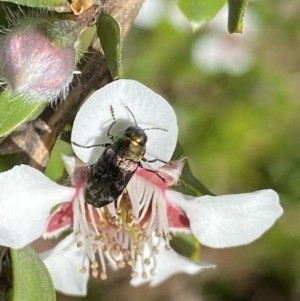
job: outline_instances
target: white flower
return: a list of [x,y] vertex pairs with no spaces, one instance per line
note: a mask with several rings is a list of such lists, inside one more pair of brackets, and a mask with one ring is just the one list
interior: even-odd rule
[[[126,106],[130,109],[134,116],[139,127],[144,128],[158,127],[168,131],[156,130],[147,130],[146,133],[148,138],[145,157],[149,160],[157,158],[165,161],[169,161],[174,151],[177,141],[178,129],[176,116],[174,111],[167,101],[147,87],[136,81],[123,79],[110,83],[103,88],[95,92],[81,108],[76,117],[73,125],[72,134],[72,140],[78,144],[85,146],[110,142],[107,136],[108,127],[112,124],[113,120],[110,108],[112,105],[117,122],[111,129],[111,134],[115,135],[128,126],[135,125],[134,120]],[[104,149],[103,147],[83,148],[73,145],[74,152],[81,161],[90,165],[96,162]],[[160,162],[143,165],[155,169],[164,164]]]
[[[20,166],[0,175],[0,229],[1,233],[0,244],[15,248],[20,248],[42,235],[45,237],[56,236],[68,228],[73,229],[72,233],[65,238],[53,249],[46,252],[41,255],[51,274],[56,289],[66,294],[75,295],[85,295],[90,268],[92,276],[106,279],[107,273],[106,262],[114,269],[122,268],[127,264],[132,267],[132,285],[136,286],[148,281],[152,285],[157,285],[172,275],[181,272],[192,274],[214,266],[206,263],[192,261],[178,254],[170,248],[171,231],[191,231],[204,244],[214,247],[225,247],[248,243],[257,238],[270,227],[282,213],[277,194],[271,190],[264,190],[248,194],[232,195],[217,197],[189,197],[168,188],[177,182],[183,165],[183,159],[163,166],[161,162],[149,163],[147,167],[155,166],[156,174],[139,167],[127,186],[126,190],[116,202],[101,208],[95,208],[85,202],[84,189],[86,176],[89,170],[86,165],[71,157],[63,157],[74,188],[57,185],[48,179],[41,173],[27,166]],[[128,80],[119,80],[94,93],[82,107],[74,123],[72,141],[82,145],[90,145],[109,142],[106,133],[112,122],[109,106],[113,107],[117,124],[110,130],[113,135],[125,126],[135,124],[126,106],[133,112],[137,123],[142,128],[157,127],[166,128],[168,132],[157,130],[146,131],[148,137],[146,159],[158,158],[168,162],[173,152],[177,138],[176,116],[165,100],[141,84]],[[89,164],[95,163],[103,149],[97,148],[89,149],[74,147],[75,152],[82,161]],[[58,203],[64,203],[59,207],[48,217],[50,209]]]
[[215,74],[223,72],[233,75],[240,75],[249,71],[252,67],[255,61],[255,58],[253,54],[253,48],[258,37],[259,32],[258,30],[258,22],[256,14],[248,8],[243,21],[243,33],[229,35],[227,31],[228,9],[226,5],[208,24],[210,32],[196,39],[191,48],[191,56],[195,65],[209,74]]
[[22,165],[14,167],[11,171],[0,173],[0,245],[7,246],[14,248],[21,248],[42,235],[46,227],[50,210],[53,206],[72,199],[74,192],[73,188],[61,186],[51,181],[38,171],[27,166]]
[[[59,185],[53,182],[40,172],[28,166],[23,165],[14,167],[14,168],[6,172],[0,173],[0,245],[6,246],[17,249],[23,247],[43,235],[46,229],[50,211],[53,206],[72,200],[76,191],[74,188]],[[59,277],[68,273],[68,285],[63,287],[61,291],[69,294],[78,295],[85,294],[88,275],[83,275],[79,274],[76,278],[69,277],[70,275],[74,274],[74,268],[80,269],[82,263],[76,268],[77,263],[73,261],[73,257],[80,251],[75,248],[66,249],[60,254],[60,258],[56,260],[57,265],[55,277],[53,277],[54,284],[57,289],[60,289]],[[59,266],[63,262],[64,269]],[[69,260],[73,265],[67,265]]]
[[178,6],[175,2],[172,2],[164,0],[145,0],[135,20],[134,21],[134,25],[140,28],[145,29],[153,29],[158,26],[160,22],[164,20],[169,22],[174,28],[180,31],[184,31],[191,32],[191,25],[184,15],[183,15]]

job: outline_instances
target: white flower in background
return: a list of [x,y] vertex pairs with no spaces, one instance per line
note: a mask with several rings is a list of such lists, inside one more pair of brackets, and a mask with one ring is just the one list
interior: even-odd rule
[[[227,29],[228,11],[228,7],[226,4],[215,17],[205,25],[208,29],[208,33],[204,34],[201,31],[198,38],[196,38],[191,47],[191,58],[194,64],[202,70],[210,74],[215,74],[223,72],[233,75],[240,75],[249,71],[253,65],[255,60],[253,53],[253,49],[259,33],[258,18],[256,14],[248,7],[244,17],[243,34],[229,34]],[[152,29],[158,25],[164,19],[179,31],[191,32],[191,26],[180,10],[175,2],[160,0],[146,0],[143,5],[134,23],[136,26],[147,29]]]
[[166,4],[164,0],[145,0],[142,5],[141,9],[140,9],[138,14],[134,21],[134,25],[141,28],[147,29],[151,29],[155,27],[160,22],[163,17]]
[[178,6],[174,1],[156,0],[145,0],[134,22],[135,26],[145,29],[153,29],[164,19],[170,23],[173,27],[180,31],[191,32],[191,26],[189,22],[180,10]]
[[248,7],[244,18],[243,33],[241,34],[228,34],[227,29],[228,8],[226,6],[219,12],[217,16],[210,21],[207,25],[209,29],[209,33],[199,36],[192,46],[191,51],[192,60],[196,66],[208,73],[213,74],[223,72],[234,75],[240,75],[250,70],[254,62],[253,47],[258,36],[258,27],[257,16]]
[[248,46],[243,43],[240,43],[235,37],[229,36],[223,36],[215,33],[211,33],[200,37],[200,38],[195,41],[192,47],[192,59],[195,65],[206,72],[212,74],[224,72],[234,75],[240,75],[248,71],[253,66],[253,56]]
[[[96,162],[104,148],[85,149],[74,146],[74,150],[83,163],[72,157],[63,157],[74,187],[65,187],[52,182],[41,173],[27,166],[22,165],[0,175],[0,244],[15,248],[20,248],[42,235],[49,237],[57,236],[66,229],[72,229],[72,233],[67,236],[53,249],[40,254],[51,274],[56,289],[66,294],[75,295],[85,295],[90,269],[93,277],[107,278],[107,263],[114,269],[122,268],[127,264],[132,267],[132,285],[136,286],[148,281],[152,285],[157,285],[172,275],[182,272],[192,274],[214,266],[206,263],[192,261],[178,254],[170,248],[171,231],[190,231],[205,245],[218,248],[247,244],[262,235],[282,213],[278,196],[273,190],[264,190],[245,194],[210,197],[191,197],[168,189],[177,182],[183,165],[183,160],[172,162],[172,165],[163,165],[159,162],[148,164],[148,168],[154,168],[159,175],[164,178],[165,182],[155,173],[138,168],[122,196],[116,202],[101,208],[95,208],[84,202],[84,182],[88,170],[87,166]],[[173,110],[165,100],[143,85],[131,80],[118,80],[95,92],[82,107],[75,120],[71,140],[82,145],[110,142],[106,136],[107,130],[112,121],[109,107],[113,106],[117,122],[111,131],[114,135],[122,128],[135,123],[125,106],[128,106],[133,113],[139,126],[146,129],[153,126],[165,128],[169,131],[147,130],[148,137],[146,159],[158,158],[167,161],[171,158],[177,139],[177,128],[176,117]],[[63,203],[49,217],[49,210],[54,206]]]

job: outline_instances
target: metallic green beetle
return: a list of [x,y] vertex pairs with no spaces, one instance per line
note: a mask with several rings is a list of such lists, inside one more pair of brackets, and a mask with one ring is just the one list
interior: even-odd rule
[[[168,131],[165,129],[154,127],[143,129],[138,126],[134,116],[130,109],[126,106],[127,109],[134,119],[135,125],[127,127],[125,130],[121,131],[115,136],[110,134],[110,130],[117,122],[114,115],[114,111],[112,106],[110,106],[113,121],[108,130],[107,137],[111,139],[111,143],[99,144],[88,146],[83,146],[73,142],[74,145],[85,148],[101,146],[106,148],[99,158],[96,163],[90,166],[87,178],[85,184],[85,201],[95,207],[99,208],[117,200],[124,190],[137,169],[138,167],[143,168],[141,161],[148,162],[154,162],[159,161],[169,165],[170,163],[158,159],[148,160],[144,157],[146,150],[147,135],[145,133],[146,130],[154,129]],[[147,169],[149,171],[155,173],[164,182],[166,180],[154,171]]]

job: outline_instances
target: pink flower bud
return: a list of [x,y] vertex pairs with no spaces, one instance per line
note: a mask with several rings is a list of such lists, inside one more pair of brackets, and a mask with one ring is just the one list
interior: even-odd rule
[[1,60],[0,63],[5,83],[11,87],[13,93],[26,96],[30,100],[41,100],[54,101],[60,96],[65,98],[68,92],[69,85],[72,80],[76,64],[76,49],[74,45],[79,33],[78,25],[75,21],[61,20],[54,20],[48,17],[48,20],[35,19],[28,23],[28,17],[25,21],[25,25],[20,22],[3,36],[1,40],[0,49]]

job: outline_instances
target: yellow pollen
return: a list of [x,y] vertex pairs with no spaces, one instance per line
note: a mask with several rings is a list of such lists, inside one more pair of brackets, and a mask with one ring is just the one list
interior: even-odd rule
[[148,277],[146,272],[144,270],[142,273],[142,278],[146,280]]
[[138,276],[138,272],[134,271],[131,273],[131,277],[134,278],[136,278]]
[[119,162],[120,169],[121,168],[125,168],[126,166],[124,162]]
[[75,236],[80,236],[81,234],[80,230],[79,232],[78,230],[75,234]]
[[133,227],[133,231],[139,231],[140,229],[140,228],[136,223]]
[[144,259],[144,264],[149,265],[150,265],[150,261],[149,258],[145,258],[147,259]]
[[165,245],[165,250],[170,251],[170,246],[169,245]]
[[96,244],[92,244],[92,250],[94,253],[97,252],[98,248]]
[[91,240],[92,238],[92,234],[88,234],[88,236],[87,234],[85,238]]
[[107,278],[107,274],[103,272],[101,272],[100,275],[100,279],[102,280],[106,280]]
[[124,227],[122,221],[120,221],[120,222],[115,224],[116,228],[117,227],[116,231],[121,231]]
[[81,274],[82,274],[86,273],[87,269],[84,265],[80,270],[79,270]]
[[143,250],[140,248],[136,250],[137,255],[142,255],[143,254]]
[[114,216],[109,219],[109,220],[112,224],[116,224],[118,220],[118,217],[116,216]]
[[108,224],[105,220],[99,219],[99,224],[101,228],[105,228]]
[[130,257],[130,251],[128,249],[124,249],[123,248],[122,253],[126,260],[127,258],[127,261]]
[[128,260],[127,264],[131,266],[134,266],[136,261],[134,261],[136,260],[132,258]]
[[172,240],[172,236],[169,232],[168,234],[167,232],[166,237],[168,240]]
[[98,241],[104,241],[106,239],[106,235],[102,233],[99,234],[99,235],[95,237],[95,240]]
[[126,224],[125,223],[124,228],[127,232],[132,232],[133,228],[132,225],[128,224]]
[[82,241],[78,241],[77,244],[77,245],[78,248],[82,247],[83,244]]
[[114,245],[114,247],[112,249],[112,253],[114,256],[118,256],[121,252],[121,249],[119,245]]
[[152,268],[150,271],[150,274],[153,276],[156,274],[155,271],[156,270]]
[[159,250],[157,246],[153,246],[152,251],[154,254],[159,254]]
[[98,262],[97,261],[93,261],[91,265],[91,268],[94,269],[98,268]]
[[161,233],[157,231],[155,232],[155,236],[159,238],[160,236],[161,238]]
[[97,278],[99,274],[98,270],[96,269],[92,271],[92,276],[95,278]]
[[106,244],[105,244],[102,249],[103,249],[103,252],[107,252],[109,249],[108,245]]
[[124,268],[125,266],[125,262],[120,260],[116,262],[118,267],[119,268]]

